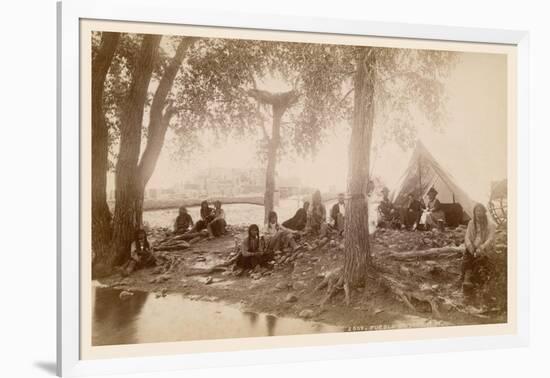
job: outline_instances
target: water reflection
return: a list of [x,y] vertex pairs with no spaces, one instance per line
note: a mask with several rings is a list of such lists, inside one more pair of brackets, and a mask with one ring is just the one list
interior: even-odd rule
[[191,300],[180,294],[172,294],[165,297],[156,298],[155,295],[136,291],[133,296],[123,300],[119,298],[120,290],[96,287],[94,293],[92,345],[113,345],[158,342],[163,342],[231,338],[288,335],[333,332],[342,332],[342,328],[297,319],[281,318],[272,315],[241,311],[236,308],[218,303]]
[[142,292],[137,292],[130,298],[123,300],[118,299],[121,291],[98,287],[94,288],[95,294],[95,302],[93,310],[94,331],[92,341],[93,345],[106,345],[119,344],[122,339],[129,343],[136,343],[139,341],[135,339],[136,329],[136,320],[142,309],[148,297],[148,293]]
[[247,312],[243,312],[243,314],[247,319],[248,317],[251,327],[255,325],[257,323],[258,319],[258,314],[254,312],[253,312],[245,311]]
[[275,334],[275,328],[277,320],[277,317],[273,315],[266,315],[266,319],[267,333],[268,336],[274,336]]

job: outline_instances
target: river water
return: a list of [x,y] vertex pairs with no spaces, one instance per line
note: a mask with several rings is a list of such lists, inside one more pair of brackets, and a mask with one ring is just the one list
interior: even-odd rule
[[133,296],[122,299],[118,298],[121,290],[96,286],[93,289],[93,305],[92,346],[164,342],[171,342],[196,340],[272,336],[338,332],[343,332],[344,328],[290,318],[282,318],[267,314],[242,311],[237,308],[223,303],[200,300],[193,300],[181,294],[172,294],[157,298],[155,294],[135,291]]
[[[260,228],[263,223],[264,215],[264,207],[259,205],[245,204],[227,204],[223,206],[226,216],[227,223],[233,225],[248,225],[254,223],[258,224]],[[172,228],[175,220],[178,214],[178,209],[169,209],[165,210],[154,210],[144,212],[143,217],[144,223],[149,225],[149,227],[167,227]],[[301,206],[301,202],[298,200],[288,199],[280,200],[279,205],[275,207],[280,223],[292,217]],[[188,211],[192,218],[195,222],[200,219],[200,206],[188,207]],[[327,203],[327,208],[332,205],[335,201]]]
[[[93,324],[92,341],[93,345],[118,345],[127,344],[249,337],[291,335],[334,332],[343,332],[344,328],[290,318],[282,318],[267,314],[242,311],[236,307],[217,302],[201,300],[194,300],[182,294],[170,294],[164,297],[158,297],[154,294],[145,292],[134,292],[134,295],[123,300],[119,298],[121,290],[102,287],[95,282],[93,290]],[[223,206],[229,224],[236,225],[263,224],[264,207],[250,204],[228,204]],[[179,209],[144,211],[144,222],[150,227],[165,227],[172,228]],[[302,203],[297,200],[285,199],[275,208],[279,216],[280,223],[293,216]],[[194,221],[200,219],[198,206],[187,208]],[[325,203],[328,211],[336,201]]]
[[[264,206],[248,204],[227,204],[222,206],[225,211],[227,223],[233,225],[249,225],[255,223],[262,227],[264,216]],[[144,223],[150,227],[164,227],[173,228],[173,224],[178,214],[178,209],[167,209],[165,210],[154,210],[144,212],[143,217]],[[280,200],[279,205],[275,207],[278,217],[279,223],[283,223],[287,219],[291,218],[302,205],[301,201],[294,199]],[[369,228],[371,233],[374,232],[377,218],[377,208],[378,204],[375,202],[369,202]],[[188,211],[192,218],[195,222],[200,219],[200,207],[195,206],[193,207],[188,207]],[[327,212],[327,217],[336,200],[325,202]]]

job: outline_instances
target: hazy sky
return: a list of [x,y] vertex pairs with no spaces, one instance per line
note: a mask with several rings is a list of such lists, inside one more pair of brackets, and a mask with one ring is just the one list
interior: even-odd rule
[[[507,168],[506,164],[507,78],[506,56],[497,54],[459,53],[459,62],[444,83],[448,101],[448,121],[441,132],[434,131],[424,120],[418,120],[417,127],[419,137],[434,156],[473,199],[482,201],[487,200],[491,181],[506,177]],[[169,133],[155,172],[148,187],[168,187],[190,179],[197,171],[210,167],[262,167],[256,153],[260,132],[255,136],[240,139],[230,138],[224,141],[222,145],[194,155],[185,162],[172,157],[173,136]],[[286,176],[301,176],[303,185],[317,187],[324,191],[332,184],[340,190],[346,187],[347,161],[347,149],[349,141],[349,125],[335,125],[326,142],[320,149],[315,159],[283,158],[278,167],[279,174]],[[404,151],[391,142],[381,148],[374,164],[374,175],[381,177],[387,186],[392,189],[408,164],[412,151]],[[276,91],[285,89],[273,83],[264,83],[265,89]],[[209,136],[205,133],[201,138],[206,141]],[[110,176],[110,187],[113,180]]]

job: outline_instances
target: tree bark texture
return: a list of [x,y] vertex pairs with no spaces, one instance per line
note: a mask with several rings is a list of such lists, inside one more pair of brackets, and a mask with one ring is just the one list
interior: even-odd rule
[[113,222],[112,259],[108,266],[118,265],[128,258],[131,244],[136,226],[135,208],[139,193],[138,166],[140,151],[141,138],[143,117],[148,88],[152,74],[153,68],[158,56],[159,44],[161,39],[161,35],[145,35],[142,41],[137,63],[132,75],[132,80],[121,118],[120,133],[120,148],[116,166],[115,187],[115,208]]
[[170,105],[166,106],[166,100],[172,88],[174,81],[187,51],[194,43],[199,38],[191,37],[184,37],[180,42],[174,55],[168,64],[160,81],[153,98],[149,114],[149,118],[147,142],[145,148],[138,165],[138,186],[136,210],[136,221],[138,225],[142,225],[142,216],[145,188],[153,173],[164,144],[165,136],[171,119],[177,111]]
[[374,110],[375,53],[372,48],[363,48],[357,59],[357,68],[354,80],[354,109],[351,139],[350,143],[348,181],[348,193],[349,199],[346,207],[345,220],[345,234],[344,283],[349,286],[361,286],[365,284],[367,271],[371,257],[368,223],[368,214],[367,189],[369,178],[369,160],[373,126]]
[[111,214],[107,202],[107,194],[106,190],[108,166],[109,132],[103,108],[103,99],[105,80],[120,38],[120,33],[102,32],[101,41],[97,53],[92,62],[92,133],[92,186],[91,190],[92,202],[92,249],[96,257],[101,258],[108,250],[111,234]]

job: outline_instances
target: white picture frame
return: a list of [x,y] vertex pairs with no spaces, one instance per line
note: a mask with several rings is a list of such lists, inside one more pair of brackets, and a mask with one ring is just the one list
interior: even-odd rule
[[[217,12],[189,9],[176,0],[102,0],[86,1],[66,0],[58,4],[58,56],[57,75],[58,153],[57,157],[58,179],[58,203],[57,310],[57,371],[60,376],[73,376],[178,370],[190,368],[244,365],[250,364],[367,357],[372,356],[485,349],[527,346],[529,331],[529,267],[528,156],[529,143],[528,94],[529,37],[526,31],[516,31],[373,22],[352,20],[311,18],[270,14],[249,14],[238,12]],[[408,341],[256,350],[100,360],[81,360],[80,355],[80,257],[80,161],[79,96],[80,91],[79,54],[79,23],[80,19],[91,19],[161,23],[326,33],[513,45],[517,47],[517,183],[517,327],[514,335],[450,338]]]

